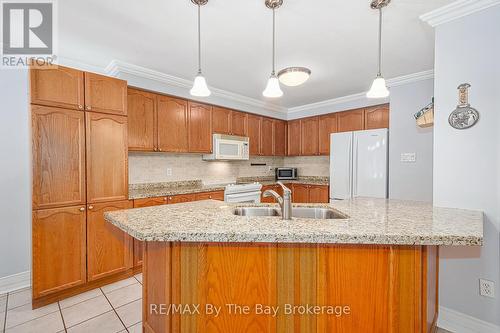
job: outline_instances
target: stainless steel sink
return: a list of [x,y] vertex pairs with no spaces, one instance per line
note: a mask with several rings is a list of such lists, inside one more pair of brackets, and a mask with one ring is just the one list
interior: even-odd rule
[[292,207],[292,217],[300,218],[317,219],[344,219],[348,217],[332,209],[327,208],[303,207]]
[[261,207],[241,207],[235,209],[234,212],[235,215],[244,216],[256,216],[260,217],[265,216],[281,216],[280,212],[277,208]]
[[[332,209],[327,208],[315,207],[292,207],[292,217],[298,218],[319,219],[344,219],[348,217]],[[239,207],[234,210],[234,215],[245,216],[253,216],[257,217],[274,216],[281,216],[279,209],[270,207]]]

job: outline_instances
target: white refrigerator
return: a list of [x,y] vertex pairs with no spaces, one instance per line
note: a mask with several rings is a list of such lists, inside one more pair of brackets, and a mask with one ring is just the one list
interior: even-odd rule
[[388,129],[377,129],[371,130],[337,133],[332,133],[330,137],[330,201],[349,199],[360,196],[364,197],[387,198],[388,194]]

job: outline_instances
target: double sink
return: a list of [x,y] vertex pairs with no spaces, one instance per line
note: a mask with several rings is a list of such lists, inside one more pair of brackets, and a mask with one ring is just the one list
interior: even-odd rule
[[[335,210],[329,208],[315,207],[292,207],[291,217],[299,218],[314,219],[345,219],[349,217]],[[276,217],[281,216],[281,212],[279,208],[269,207],[239,207],[234,210],[234,215],[242,216],[255,217]]]

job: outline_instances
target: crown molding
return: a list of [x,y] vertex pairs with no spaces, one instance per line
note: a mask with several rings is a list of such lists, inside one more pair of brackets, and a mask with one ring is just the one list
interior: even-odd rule
[[454,20],[471,14],[484,9],[488,8],[492,6],[500,4],[500,0],[459,0],[447,5],[420,16],[421,20],[427,23],[431,26],[434,27]]
[[[189,90],[193,86],[193,81],[177,77],[154,70],[117,60],[112,60],[104,70],[107,75],[114,76],[116,77],[122,74],[127,74],[160,82],[167,85]],[[273,112],[287,113],[287,108],[268,103],[218,88],[210,87],[213,96],[259,108]]]
[[[366,100],[366,93],[364,92],[332,99],[304,105],[290,108],[288,110],[289,114],[293,113],[302,112],[310,110],[315,109],[334,106],[345,103],[361,100]],[[434,78],[434,70],[429,70],[392,78],[387,80],[386,83],[389,88],[416,82],[420,81]],[[381,102],[385,102],[387,100],[382,98]]]

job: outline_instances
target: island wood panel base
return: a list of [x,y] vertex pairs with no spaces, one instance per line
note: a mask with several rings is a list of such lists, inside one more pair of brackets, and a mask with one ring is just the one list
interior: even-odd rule
[[[143,329],[148,333],[179,332],[376,332],[426,333],[434,331],[437,317],[438,250],[435,246],[331,245],[301,244],[211,243],[146,242],[143,272]],[[333,311],[345,311],[339,315],[323,313],[317,314],[300,314],[302,308],[296,308],[295,314],[285,312],[287,305],[296,306],[337,306]],[[256,313],[257,305],[280,306],[276,316]],[[230,304],[251,307],[248,314],[230,309]],[[207,306],[222,307],[218,316],[206,312]],[[194,309],[199,304],[199,313]],[[179,306],[176,311],[171,305]]]

